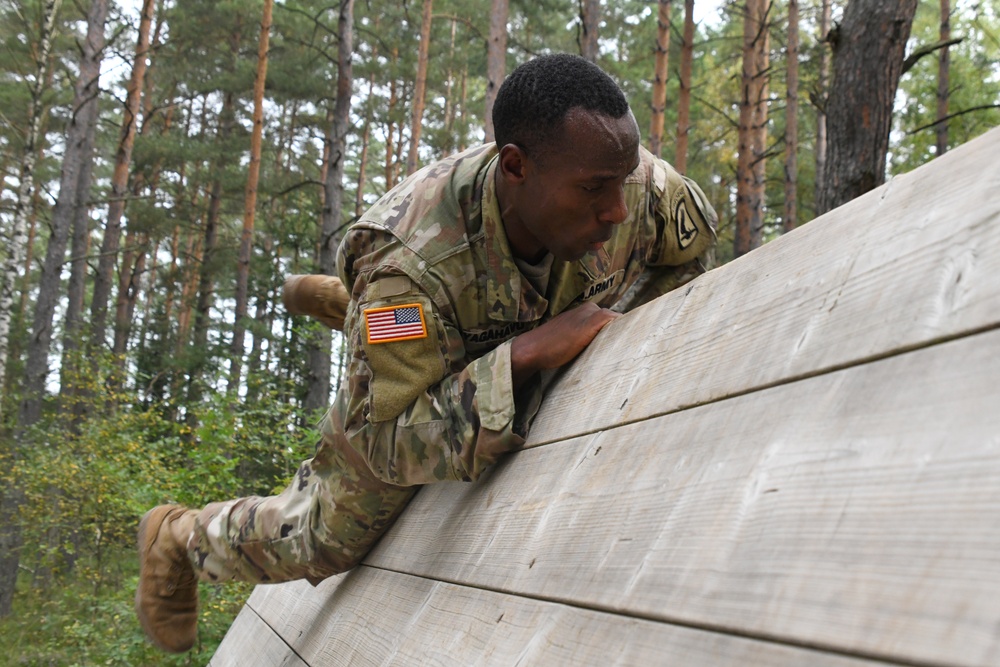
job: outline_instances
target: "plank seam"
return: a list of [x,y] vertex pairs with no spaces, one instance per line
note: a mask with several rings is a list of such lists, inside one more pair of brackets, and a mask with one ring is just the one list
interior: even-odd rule
[[569,435],[552,438],[535,443],[529,441],[522,450],[555,444],[573,439],[603,432],[613,428],[618,428],[741,397],[778,387],[791,384],[912,353],[917,351],[994,331],[1000,329],[1000,322],[994,322],[986,325],[904,346],[885,352],[826,367],[726,394],[713,398],[650,414],[643,417],[618,421],[611,425],[594,428]]
[[249,599],[244,606],[255,614],[256,617],[273,632],[275,636],[281,640],[287,647],[289,651],[293,654],[304,664],[308,665],[310,664],[285,638],[277,629],[273,626],[251,605]]
[[483,586],[455,580],[427,576],[370,564],[362,562],[358,566],[476,590],[571,607],[577,609],[608,614],[620,617],[659,623],[672,626],[723,635],[797,649],[845,657],[878,662],[899,667],[955,667],[950,663],[944,663],[925,661],[914,661],[873,652],[861,651],[851,651],[830,645],[800,641],[766,633],[754,633],[708,623],[698,623],[673,617],[636,613],[624,613],[619,609],[598,605],[582,604],[576,601]]

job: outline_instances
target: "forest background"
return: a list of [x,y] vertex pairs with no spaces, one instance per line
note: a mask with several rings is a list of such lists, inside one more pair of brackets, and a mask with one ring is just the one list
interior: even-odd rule
[[189,655],[167,657],[145,644],[131,609],[138,569],[132,540],[142,512],[166,500],[197,506],[213,500],[278,491],[314,446],[318,421],[342,375],[340,335],[281,309],[280,288],[287,274],[333,272],[333,251],[343,229],[382,194],[422,164],[492,138],[488,110],[502,75],[539,52],[572,51],[596,61],[621,82],[648,146],[701,184],[721,217],[715,262],[720,265],[1000,123],[1000,0],[748,0],[744,2],[568,0],[140,0],[119,6],[108,0],[0,0],[0,232],[4,240],[0,298],[0,656],[11,665],[205,665],[251,588],[203,586],[199,644]]

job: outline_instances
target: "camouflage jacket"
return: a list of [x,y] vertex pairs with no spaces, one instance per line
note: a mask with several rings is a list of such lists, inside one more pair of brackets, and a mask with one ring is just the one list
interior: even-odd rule
[[641,148],[641,164],[624,182],[629,215],[602,249],[574,262],[554,261],[545,295],[539,294],[513,263],[495,192],[496,147],[492,144],[465,151],[422,169],[386,194],[347,233],[338,254],[339,277],[352,293],[344,330],[347,338],[347,375],[323,428],[331,438],[342,435],[382,481],[403,487],[445,480],[475,480],[501,453],[521,447],[541,398],[540,383],[529,383],[515,395],[512,387],[510,353],[512,338],[587,300],[610,308],[647,266],[687,266],[714,242],[715,214],[699,187]]

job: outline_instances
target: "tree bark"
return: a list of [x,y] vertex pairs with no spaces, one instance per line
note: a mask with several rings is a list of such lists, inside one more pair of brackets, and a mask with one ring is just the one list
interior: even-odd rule
[[228,393],[234,393],[239,387],[244,349],[245,325],[248,309],[248,293],[249,273],[260,167],[263,126],[263,100],[267,73],[269,40],[272,18],[273,0],[264,0],[258,48],[258,62],[254,85],[254,106],[249,167],[245,195],[243,223],[238,257],[234,329],[231,350],[231,361],[228,388]]
[[[948,149],[948,121],[949,94],[950,64],[949,48],[947,45],[940,49],[938,56],[938,81],[937,96],[936,155],[941,157]],[[951,38],[950,25],[950,0],[940,0],[940,42],[947,44]]]
[[[22,160],[10,252],[4,266],[3,282],[0,286],[0,378],[5,377],[9,340],[10,318],[13,302],[13,293],[26,244],[26,220],[33,196],[35,162],[37,155],[36,144],[39,138],[43,109],[41,101],[42,89],[46,80],[56,15],[60,5],[60,0],[47,0],[43,8],[36,75],[31,92],[28,127]],[[10,615],[20,561],[22,537],[18,512],[23,500],[23,491],[5,483],[0,488],[0,618]],[[12,465],[16,460],[19,447],[25,446],[18,441],[11,448],[11,457],[4,457],[5,465]]]
[[[21,264],[27,247],[27,220],[32,203],[34,191],[34,172],[38,154],[36,145],[39,139],[44,108],[41,99],[48,71],[55,20],[61,0],[45,0],[39,42],[37,68],[29,102],[29,125],[27,130],[20,169],[20,176],[8,255],[4,263],[2,284],[0,282],[0,379],[5,377],[9,350],[11,317],[15,289]],[[9,612],[9,603],[0,587],[0,618]]]
[[489,35],[487,45],[487,84],[485,96],[485,143],[495,142],[495,130],[492,117],[492,112],[498,90],[505,76],[508,32],[507,26],[509,15],[509,0],[492,0],[490,19]]
[[652,95],[652,109],[649,136],[650,151],[657,156],[661,156],[663,135],[665,122],[666,90],[667,85],[670,36],[670,6],[671,0],[659,0],[658,4],[657,27],[657,35],[655,47],[655,59]]
[[690,129],[690,109],[694,30],[694,0],[685,0],[685,16],[683,32],[683,42],[681,48],[680,79],[678,101],[678,120],[674,167],[680,174],[686,174],[686,170],[688,147],[688,140]]
[[[362,147],[359,157],[358,173],[355,196],[354,215],[359,218],[365,209],[364,195],[366,186],[371,134],[371,127],[373,120],[373,111],[370,105],[367,105],[364,124],[361,137]],[[368,87],[368,97],[371,98],[374,93],[374,82],[375,78],[374,72],[369,76]]]
[[833,48],[833,81],[828,102],[829,153],[818,203],[818,213],[826,212],[871,190],[884,183],[887,151],[895,96],[902,69],[904,52],[918,0],[851,0],[846,9]]
[[734,239],[734,256],[738,257],[759,246],[761,242],[763,224],[764,182],[767,106],[767,60],[768,38],[767,14],[769,10],[768,0],[747,0],[744,18],[743,59],[740,95],[739,138],[739,150],[737,170],[737,198],[736,227]]
[[112,352],[117,373],[110,382],[112,390],[119,389],[123,383],[124,357],[127,351],[128,343],[131,334],[137,296],[141,288],[147,254],[148,237],[144,234],[137,234],[130,231],[127,238],[118,284],[118,294],[116,300],[116,312]]
[[98,267],[95,277],[91,305],[91,333],[90,342],[95,351],[105,345],[107,312],[113,279],[113,274],[118,255],[121,226],[128,190],[128,181],[132,150],[138,125],[138,116],[150,42],[150,30],[154,8],[154,0],[143,0],[135,56],[123,113],[123,121],[111,184],[111,194]]
[[595,63],[599,52],[599,28],[601,15],[600,8],[600,0],[580,0],[580,28],[579,43],[581,56]]
[[[398,84],[394,76],[389,83],[390,91],[386,114],[387,124],[385,136],[386,147],[386,155],[384,175],[386,184],[386,191],[390,190],[395,184],[396,164],[394,142],[394,111],[398,102]],[[390,56],[391,68],[394,72],[398,59],[398,47],[393,47]]]
[[789,0],[787,48],[786,54],[787,66],[786,97],[786,153],[784,169],[785,173],[784,231],[789,232],[797,226],[797,186],[798,182],[797,163],[798,137],[798,89],[799,21],[798,0]]
[[418,152],[422,130],[422,126],[425,101],[432,16],[432,0],[423,0],[423,7],[417,70],[414,94],[411,127],[411,138],[406,167],[406,174],[410,175],[416,171],[419,162]]
[[35,424],[40,417],[46,377],[48,373],[48,357],[51,346],[53,317],[60,294],[61,274],[70,230],[75,216],[86,215],[85,207],[89,192],[90,166],[98,108],[97,101],[101,53],[104,47],[104,25],[108,11],[106,0],[95,0],[88,15],[88,35],[81,58],[81,71],[74,89],[74,107],[77,111],[70,121],[60,177],[60,193],[53,211],[51,231],[39,280],[39,291],[34,313],[32,331],[28,344],[23,396],[19,408],[19,426],[23,429]]
[[[344,189],[343,185],[345,164],[346,136],[349,129],[351,96],[353,80],[352,64],[353,40],[353,0],[340,0],[340,12],[338,20],[338,67],[337,90],[330,141],[328,166],[324,188],[324,197],[319,262],[320,272],[326,275],[336,275],[336,254],[339,236]],[[316,335],[308,344],[308,368],[307,393],[303,406],[306,413],[327,409],[329,403],[332,335],[327,328],[316,330]],[[425,0],[425,20],[429,40],[430,0]]]
[[829,89],[831,50],[829,37],[831,22],[831,0],[822,0],[821,8],[819,49],[820,53],[819,66],[819,73],[817,86],[816,113],[815,184],[814,200],[819,201],[820,192],[825,176],[827,157],[828,134],[827,129],[827,102],[829,95]]

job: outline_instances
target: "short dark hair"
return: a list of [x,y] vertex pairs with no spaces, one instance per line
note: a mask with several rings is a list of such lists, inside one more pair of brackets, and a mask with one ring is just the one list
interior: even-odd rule
[[618,120],[629,112],[629,106],[622,91],[610,76],[595,64],[579,56],[568,54],[551,54],[537,57],[517,67],[505,80],[498,91],[492,113],[497,146],[516,144],[529,153],[539,153],[560,136],[564,119],[571,109],[578,108],[598,112]]

